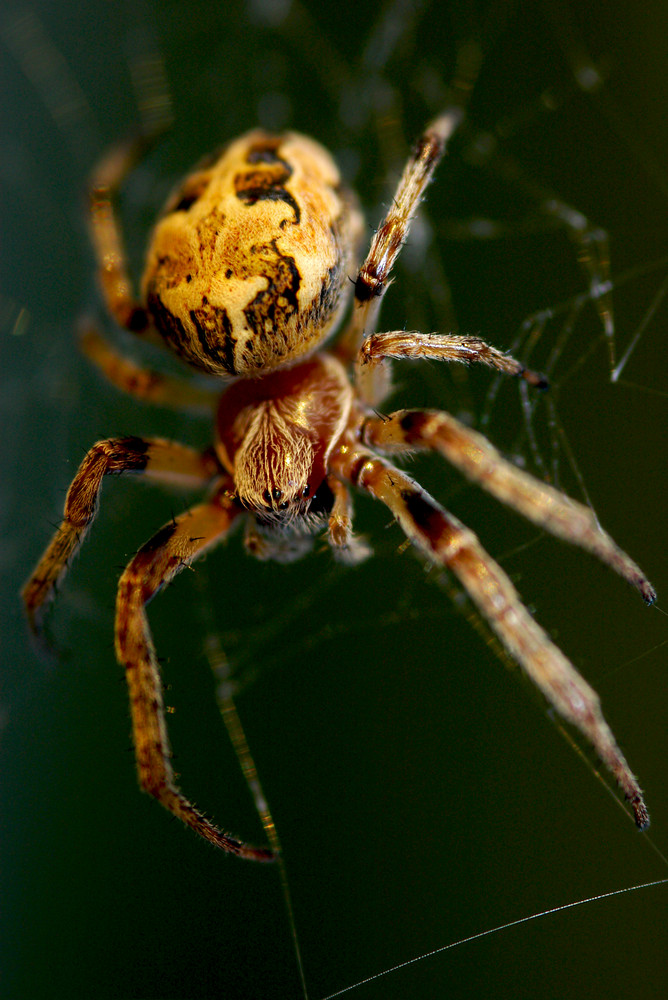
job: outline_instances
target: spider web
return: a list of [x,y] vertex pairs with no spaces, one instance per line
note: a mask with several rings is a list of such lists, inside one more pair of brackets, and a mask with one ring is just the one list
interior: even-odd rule
[[[483,430],[509,457],[593,505],[606,528],[652,575],[660,572],[665,379],[666,199],[660,11],[629,22],[621,9],[548,4],[540,15],[508,4],[429,4],[339,5],[335,25],[304,3],[228,4],[224,17],[195,2],[183,9],[138,4],[88,9],[15,4],[2,22],[3,65],[16,106],[2,141],[8,240],[2,288],[5,426],[16,426],[4,488],[7,621],[8,759],[21,761],[7,783],[23,832],[5,836],[8,910],[30,928],[11,960],[18,995],[37,980],[29,955],[57,955],[63,978],[50,981],[51,996],[104,983],[108,996],[301,995],[280,887],[270,870],[224,863],[183,836],[133,788],[125,695],[111,646],[115,566],[188,500],[124,481],[105,488],[100,519],[58,602],[54,626],[66,654],[58,671],[36,668],[17,620],[14,594],[43,544],[77,462],[92,441],[116,433],[162,434],[194,443],[206,439],[207,427],[115,397],[74,353],[72,331],[82,303],[95,294],[78,193],[97,154],[143,114],[164,113],[164,64],[177,122],[173,133],[128,182],[122,201],[134,274],[139,274],[146,231],[173,181],[204,151],[255,123],[313,133],[332,149],[362,196],[369,220],[379,219],[412,138],[443,105],[460,45],[475,36],[484,56],[467,124],[431,189],[383,309],[383,327],[478,333],[551,374],[552,391],[537,398],[482,371],[426,364],[397,368],[396,405],[441,406]],[[202,604],[207,605],[236,680],[238,705],[283,844],[310,996],[317,998],[438,945],[562,902],[662,875],[655,856],[545,719],[542,701],[503,668],[469,626],[484,629],[446,577],[414,559],[386,512],[358,499],[356,523],[376,547],[375,559],[353,571],[335,567],[324,551],[288,568],[246,560],[234,538],[198,572],[205,592],[186,574],[151,606],[150,617],[164,666],[176,763],[186,792],[236,833],[257,841],[263,834],[218,719],[203,649]],[[419,458],[410,472],[479,534],[542,622],[600,692],[606,712],[647,792],[661,847],[664,792],[663,622],[582,555],[550,541],[430,459]],[[582,907],[544,930],[540,923],[361,988],[359,996],[441,996],[444,980],[454,996],[544,994],[546,980],[558,995],[628,996],[630,955],[640,955],[649,990],[666,985],[658,901],[639,893],[601,908]],[[586,218],[590,228],[564,225],[567,209]]]

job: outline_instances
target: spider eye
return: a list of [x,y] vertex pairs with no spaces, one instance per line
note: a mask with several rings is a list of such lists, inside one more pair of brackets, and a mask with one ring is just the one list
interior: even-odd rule
[[302,491],[302,496],[307,497],[310,495],[310,485],[306,484]]
[[277,488],[274,488],[272,492],[272,498],[277,501],[281,498],[283,494],[281,490]]

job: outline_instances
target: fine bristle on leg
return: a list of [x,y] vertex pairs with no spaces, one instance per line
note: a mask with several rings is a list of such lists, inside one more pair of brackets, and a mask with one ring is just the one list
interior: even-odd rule
[[116,653],[118,661],[125,668],[130,700],[137,770],[140,786],[180,820],[209,842],[227,852],[249,860],[270,861],[276,857],[271,850],[246,844],[220,830],[191,804],[176,785],[170,761],[171,754],[166,727],[160,672],[144,608],[149,600],[179,572],[224,537],[241,511],[222,491],[209,502],[199,505],[168,524],[137,552],[122,575],[118,587],[116,622]]
[[637,826],[646,830],[649,819],[641,790],[601,712],[599,697],[527,611],[507,575],[483,548],[474,533],[446,511],[415,482],[391,464],[350,439],[333,456],[332,467],[339,476],[371,494],[389,507],[406,535],[429,559],[451,570],[505,647],[564,719],[577,727],[590,742],[621,788],[632,808]]
[[656,592],[640,568],[601,527],[590,509],[510,463],[498,451],[484,436],[462,424],[446,412],[431,410],[402,410],[382,418],[369,418],[365,424],[365,440],[370,446],[386,452],[398,452],[426,448],[436,451],[471,480],[505,504],[550,533],[593,554],[617,573],[639,592],[647,604],[652,604],[656,598]]

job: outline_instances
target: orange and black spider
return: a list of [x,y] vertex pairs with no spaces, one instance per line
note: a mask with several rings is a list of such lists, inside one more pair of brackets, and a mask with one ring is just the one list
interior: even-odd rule
[[[589,739],[631,804],[639,828],[649,825],[642,793],[600,711],[598,696],[529,614],[505,573],[482,548],[476,536],[385,456],[422,448],[437,452],[483,488],[548,531],[597,555],[653,603],[655,592],[638,567],[599,526],[591,510],[508,463],[487,440],[443,411],[406,409],[379,417],[378,409],[389,390],[389,359],[427,358],[484,364],[542,388],[544,381],[513,358],[474,337],[378,331],[379,308],[394,265],[424,191],[463,113],[455,106],[429,124],[407,162],[389,210],[353,283],[363,220],[354,194],[346,188],[332,159],[322,147],[304,135],[249,132],[187,177],[169,200],[151,236],[139,300],[134,296],[112,198],[142,149],[141,141],[116,148],[96,168],[91,195],[91,221],[100,282],[109,311],[122,328],[166,344],[191,366],[221,379],[221,391],[211,394],[175,379],[143,370],[121,356],[91,327],[84,333],[84,350],[115,385],[146,400],[176,406],[210,405],[215,411],[213,446],[202,453],[169,440],[135,437],[98,441],[87,454],[67,494],[63,521],[22,592],[32,630],[40,630],[42,612],[95,516],[103,476],[136,472],[166,483],[179,481],[206,488],[206,499],[164,526],[131,560],[119,581],[115,630],[116,654],[128,680],[139,785],[202,837],[233,854],[263,861],[273,853],[232,839],[194,808],[176,785],[171,765],[159,668],[145,612],[146,605],[163,585],[243,522],[247,549],[258,558],[288,561],[305,556],[322,530],[335,557],[351,564],[368,557],[371,549],[352,532],[352,487],[385,503],[417,550],[454,573],[503,644],[560,713]],[[351,294],[355,294],[352,316],[335,339]]]

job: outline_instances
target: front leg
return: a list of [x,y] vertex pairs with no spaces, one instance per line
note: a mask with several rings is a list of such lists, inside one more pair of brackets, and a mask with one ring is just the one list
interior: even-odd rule
[[481,364],[506,374],[522,378],[535,388],[545,389],[549,386],[545,377],[524,367],[520,362],[477,337],[454,334],[426,334],[415,331],[391,331],[373,334],[366,338],[359,352],[356,368],[357,382],[365,382],[384,359],[424,359],[459,362],[465,364]]
[[535,388],[548,389],[548,381],[544,376],[525,368],[520,362],[477,337],[453,334],[425,334],[415,331],[389,331],[372,334],[364,340],[355,363],[355,382],[360,396],[369,405],[379,405],[389,392],[390,374],[387,364],[388,359],[423,359],[458,362],[465,364],[480,363],[503,373],[522,378]]
[[352,523],[352,502],[349,489],[345,484],[333,476],[328,476],[327,483],[333,494],[334,500],[328,521],[327,539],[334,557],[338,561],[346,565],[356,565],[372,555],[372,550],[365,538],[354,534]]
[[264,861],[273,860],[274,854],[268,849],[249,846],[222,832],[194,807],[177,787],[170,761],[171,754],[166,727],[161,678],[144,606],[179,572],[224,537],[242,510],[230,497],[227,491],[221,488],[213,499],[185,513],[164,527],[138,551],[122,575],[118,586],[115,636],[116,654],[119,662],[125,669],[129,692],[138,778],[141,787],[199,835],[221,849],[244,858]]
[[435,169],[445,152],[449,141],[464,117],[463,102],[455,104],[430,123],[416,144],[407,162],[388,211],[374,236],[370,249],[358,275],[355,286],[355,305],[351,322],[336,348],[338,355],[346,360],[352,360],[357,353],[364,337],[375,328],[382,298],[391,280],[391,271],[402,247],[408,236],[411,224],[426,188],[432,179]]
[[35,634],[40,631],[43,608],[53,596],[57,585],[80,546],[97,512],[100,491],[104,476],[130,472],[139,473],[162,481],[188,486],[203,486],[220,472],[217,462],[209,452],[201,453],[177,443],[161,439],[143,439],[136,436],[98,442],[86,455],[67,493],[63,520],[22,591],[22,595],[30,627]]

